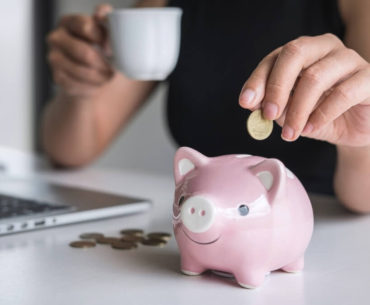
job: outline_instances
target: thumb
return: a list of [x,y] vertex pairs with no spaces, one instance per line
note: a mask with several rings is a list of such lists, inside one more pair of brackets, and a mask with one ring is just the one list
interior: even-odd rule
[[101,4],[96,7],[93,15],[96,21],[103,24],[105,23],[107,14],[110,13],[113,9],[113,8],[110,4],[106,4],[104,3],[105,4]]
[[112,55],[112,53],[109,41],[107,26],[107,16],[112,10],[113,12],[113,7],[109,4],[104,3],[97,6],[95,9],[93,16],[95,20],[100,26],[103,30],[105,34],[105,38],[102,44],[102,47],[103,51],[108,57]]

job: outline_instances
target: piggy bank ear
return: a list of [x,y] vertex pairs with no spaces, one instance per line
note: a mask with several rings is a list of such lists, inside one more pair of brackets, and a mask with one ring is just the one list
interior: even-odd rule
[[197,168],[207,163],[208,162],[208,158],[199,152],[191,148],[187,147],[182,147],[177,150],[174,159],[174,176],[176,185],[180,183],[183,179],[185,175]]
[[252,172],[260,181],[267,191],[269,202],[271,203],[277,199],[282,193],[285,188],[286,178],[285,172],[285,168],[282,162],[276,159],[267,159],[250,168]]

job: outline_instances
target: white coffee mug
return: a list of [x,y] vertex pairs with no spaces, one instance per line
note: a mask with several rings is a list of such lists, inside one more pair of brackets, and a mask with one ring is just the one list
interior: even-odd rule
[[123,72],[129,78],[140,80],[164,80],[172,71],[177,63],[180,46],[180,37],[182,9],[173,7],[167,7],[165,8],[135,8],[114,10],[108,17],[109,23],[110,38],[113,52],[113,61],[119,70]]

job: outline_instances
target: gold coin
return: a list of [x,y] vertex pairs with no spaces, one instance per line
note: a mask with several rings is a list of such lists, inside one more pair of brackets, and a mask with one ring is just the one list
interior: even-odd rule
[[95,242],[89,241],[74,241],[69,244],[70,247],[77,248],[91,248],[96,246]]
[[256,139],[257,140],[263,140],[267,138],[271,133],[273,129],[273,121],[264,119],[262,113],[262,112],[259,108],[250,114],[247,120],[247,124],[246,124],[248,132],[252,138]]
[[144,231],[140,229],[124,229],[120,231],[120,234],[125,235],[133,235],[142,236],[144,233]]
[[147,238],[152,239],[161,239],[167,241],[171,238],[171,234],[170,233],[162,232],[152,232],[148,234],[147,233]]
[[155,246],[162,247],[167,243],[162,239],[145,239],[141,241],[141,244],[148,246]]
[[144,238],[143,236],[133,235],[125,235],[120,238],[122,241],[135,242],[139,242],[143,240]]
[[112,244],[116,242],[119,242],[120,240],[119,238],[115,237],[101,237],[96,239],[96,242],[100,244]]
[[137,248],[137,244],[136,243],[128,242],[118,241],[120,242],[115,242],[111,244],[111,246],[113,249],[126,250]]
[[79,236],[82,239],[97,239],[103,237],[104,237],[104,235],[100,233],[92,232],[94,233],[84,233]]

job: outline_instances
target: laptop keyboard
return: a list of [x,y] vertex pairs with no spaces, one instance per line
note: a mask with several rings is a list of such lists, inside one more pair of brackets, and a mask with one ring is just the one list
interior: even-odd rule
[[22,216],[27,216],[29,215],[46,213],[63,211],[65,210],[69,210],[72,206],[64,205],[54,205],[30,199],[25,199],[19,198],[12,196],[0,194],[0,219],[17,217]]

